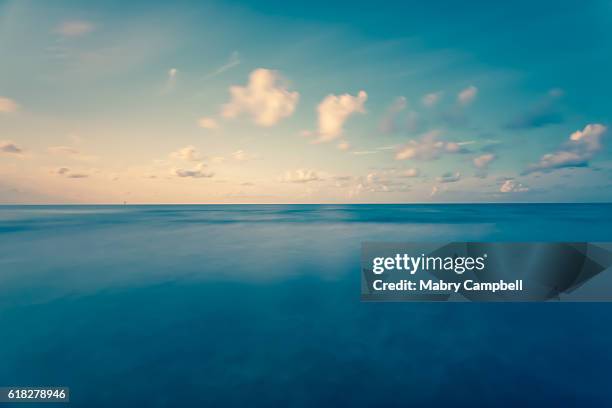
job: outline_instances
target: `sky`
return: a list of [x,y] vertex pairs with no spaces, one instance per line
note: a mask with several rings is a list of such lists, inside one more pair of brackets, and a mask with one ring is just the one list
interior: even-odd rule
[[480,2],[406,1],[381,7],[381,3],[312,1],[307,6],[287,1],[101,1],[97,2],[0,0],[0,204],[86,203],[374,203],[481,202],[612,202],[612,155],[610,130],[612,83],[612,1],[548,1]]

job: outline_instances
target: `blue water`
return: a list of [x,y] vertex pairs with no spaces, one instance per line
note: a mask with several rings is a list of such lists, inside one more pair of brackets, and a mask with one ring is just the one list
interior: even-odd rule
[[73,407],[157,407],[174,406],[247,407],[270,406],[301,407],[346,407],[442,405],[457,407],[492,406],[612,406],[612,304],[361,303],[359,259],[361,241],[612,241],[612,204],[519,205],[393,205],[105,206],[0,206],[0,386],[69,385]]

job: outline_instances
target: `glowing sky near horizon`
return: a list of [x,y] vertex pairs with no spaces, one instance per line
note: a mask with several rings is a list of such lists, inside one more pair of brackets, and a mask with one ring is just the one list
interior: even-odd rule
[[577,2],[514,2],[507,4],[440,2],[408,2],[382,9],[373,4],[354,2],[348,7],[315,1],[306,9],[279,1],[150,2],[42,2],[0,0],[0,203],[192,203],[539,202],[608,201],[612,199],[612,155],[609,130],[612,59],[612,4],[608,1]]

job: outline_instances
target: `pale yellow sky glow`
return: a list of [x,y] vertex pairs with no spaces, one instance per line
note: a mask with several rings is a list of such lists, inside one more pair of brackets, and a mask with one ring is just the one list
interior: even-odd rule
[[330,23],[291,21],[232,8],[205,8],[196,20],[189,9],[152,8],[146,12],[118,14],[105,9],[80,10],[71,5],[7,1],[0,8],[0,203],[357,203],[533,201],[608,201],[610,165],[606,118],[597,112],[567,115],[571,94],[562,89],[563,83],[521,87],[522,72],[480,63],[476,55],[424,45],[426,40],[367,38],[352,28]]

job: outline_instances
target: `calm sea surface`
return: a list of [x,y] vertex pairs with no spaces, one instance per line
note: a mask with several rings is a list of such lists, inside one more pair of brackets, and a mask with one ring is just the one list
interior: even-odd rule
[[163,206],[0,206],[0,386],[62,385],[71,387],[71,407],[158,407],[173,406],[248,407],[269,406],[304,407],[419,406],[423,405],[472,406],[612,406],[612,304],[586,304],[360,303],[360,242],[367,241],[612,241],[612,204],[514,205],[271,205]]

